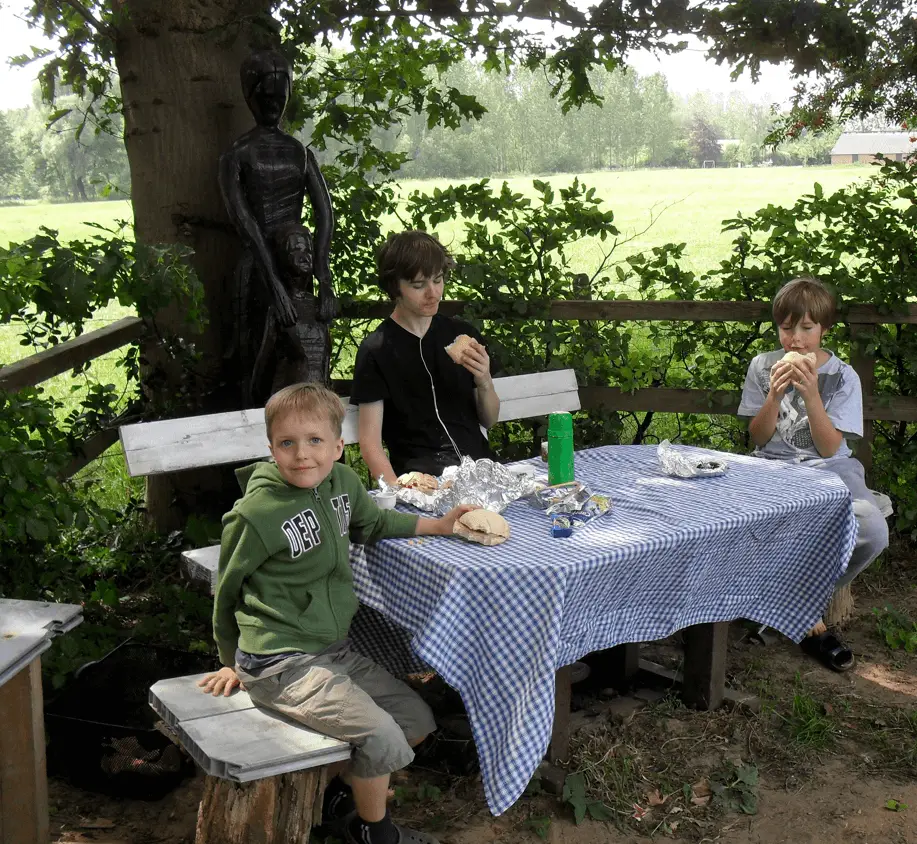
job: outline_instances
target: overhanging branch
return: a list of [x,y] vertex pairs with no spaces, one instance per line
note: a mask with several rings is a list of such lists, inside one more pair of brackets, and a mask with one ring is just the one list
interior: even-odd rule
[[70,7],[75,11],[93,28],[99,33],[111,37],[113,33],[110,27],[105,24],[93,15],[91,11],[84,6],[77,0],[64,0],[64,3]]

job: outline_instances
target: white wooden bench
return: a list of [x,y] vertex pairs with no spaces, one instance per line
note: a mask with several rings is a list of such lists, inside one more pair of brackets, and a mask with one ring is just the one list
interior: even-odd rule
[[[120,428],[121,440],[130,476],[143,476],[259,459],[269,456],[262,408],[132,425]],[[493,383],[501,402],[499,422],[545,415],[552,412],[580,410],[580,404],[575,372],[568,369],[542,373],[496,378]],[[212,592],[216,584],[219,544],[184,552],[182,556],[183,573],[192,581],[208,584]],[[358,442],[357,408],[345,400],[346,412],[342,433],[346,445]]]
[[[176,735],[182,745],[208,775],[198,817],[196,844],[245,840],[245,829],[258,829],[258,840],[268,844],[307,839],[311,824],[320,822],[321,798],[326,784],[328,765],[350,758],[350,746],[254,706],[246,692],[238,691],[227,698],[204,695],[198,687],[199,675],[161,680],[150,689],[150,704]],[[120,436],[130,476],[144,476],[260,459],[269,455],[263,408],[122,426]],[[575,372],[571,369],[493,379],[501,403],[499,422],[581,409]],[[219,544],[183,553],[183,570],[192,579],[204,582],[212,591],[216,582]],[[342,434],[346,444],[357,443],[357,409],[344,401],[347,408]]]

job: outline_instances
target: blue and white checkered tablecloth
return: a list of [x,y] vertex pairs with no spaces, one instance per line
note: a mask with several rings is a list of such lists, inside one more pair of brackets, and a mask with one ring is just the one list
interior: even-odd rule
[[797,642],[822,613],[855,545],[856,528],[850,496],[841,479],[832,473],[745,456],[723,455],[731,465],[724,476],[684,480],[661,472],[653,446],[611,446],[576,453],[574,474],[596,491],[611,494],[613,511],[567,538],[551,538],[548,517],[523,502],[515,502],[503,512],[513,531],[507,543],[490,548],[438,537],[382,541],[354,559],[355,585],[361,601],[413,633],[413,650],[461,694],[470,718],[489,808],[500,815],[519,798],[546,752],[553,724],[555,670],[593,651],[624,643],[657,640],[693,624],[748,618],[771,626]]

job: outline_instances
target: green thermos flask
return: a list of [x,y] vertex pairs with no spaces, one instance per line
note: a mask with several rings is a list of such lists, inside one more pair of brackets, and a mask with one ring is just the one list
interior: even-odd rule
[[574,480],[574,461],[573,422],[572,415],[567,412],[550,413],[548,425],[548,480],[551,485],[568,482]]

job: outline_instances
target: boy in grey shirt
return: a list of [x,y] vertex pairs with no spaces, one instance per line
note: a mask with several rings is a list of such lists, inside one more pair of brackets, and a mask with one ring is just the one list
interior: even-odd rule
[[[820,345],[823,335],[834,324],[836,301],[830,290],[815,278],[805,277],[792,280],[779,291],[772,304],[782,349],[756,356],[749,366],[737,415],[750,418],[749,430],[756,447],[755,456],[799,463],[838,474],[851,492],[858,529],[857,542],[845,573],[835,587],[846,586],[888,546],[888,527],[866,483],[862,464],[852,456],[847,439],[863,436],[862,390],[856,370]],[[820,621],[802,642],[802,648],[836,671],[846,671],[855,664],[852,651]],[[781,360],[788,351],[803,356],[791,362]]]

